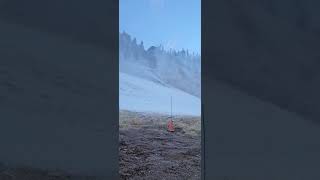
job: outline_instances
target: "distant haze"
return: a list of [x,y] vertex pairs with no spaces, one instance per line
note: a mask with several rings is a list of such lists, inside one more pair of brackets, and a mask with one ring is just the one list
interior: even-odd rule
[[162,44],[166,50],[172,48],[178,50],[185,49],[191,52],[200,53],[201,51],[201,4],[200,0],[185,1],[185,0],[132,0],[120,0],[120,26],[119,28],[122,33],[124,31],[136,37],[139,43],[142,39],[146,48],[156,45],[156,46]]

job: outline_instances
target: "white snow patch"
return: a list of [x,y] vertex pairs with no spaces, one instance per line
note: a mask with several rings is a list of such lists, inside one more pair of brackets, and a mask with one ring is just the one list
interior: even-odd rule
[[170,106],[171,97],[172,95],[172,111],[173,115],[191,115],[200,116],[201,112],[201,103],[200,98],[191,95],[175,88],[167,87],[157,83],[144,79],[121,72],[120,72],[119,76],[120,84],[119,90],[120,94],[119,101],[119,108],[122,110],[128,110],[140,112],[155,112],[159,113],[170,114],[171,110],[171,104]]

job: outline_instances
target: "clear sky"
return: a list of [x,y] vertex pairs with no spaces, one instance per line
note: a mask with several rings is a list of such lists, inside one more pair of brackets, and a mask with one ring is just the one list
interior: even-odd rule
[[153,45],[157,46],[161,44],[167,49],[172,48],[180,51],[182,48],[187,49],[191,52],[200,53],[201,51],[201,0],[120,0],[120,5],[119,16],[120,20],[119,25],[120,32],[124,31],[137,38],[137,42],[143,41],[146,49]]

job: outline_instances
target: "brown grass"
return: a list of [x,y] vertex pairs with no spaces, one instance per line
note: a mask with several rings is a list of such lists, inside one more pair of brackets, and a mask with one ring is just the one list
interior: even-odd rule
[[[150,127],[153,128],[166,128],[167,123],[171,116],[162,114],[152,113],[133,112],[131,111],[121,110],[119,114],[119,126],[121,129],[134,128]],[[200,117],[194,116],[173,116],[174,125],[177,131],[187,134],[192,135],[200,135],[201,133],[201,122]]]

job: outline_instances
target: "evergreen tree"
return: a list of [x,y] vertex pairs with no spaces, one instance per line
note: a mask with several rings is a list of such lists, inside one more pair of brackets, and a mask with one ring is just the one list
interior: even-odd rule
[[144,50],[144,46],[143,41],[141,41],[140,46],[141,49]]
[[137,45],[137,41],[135,37],[133,40],[134,45]]

